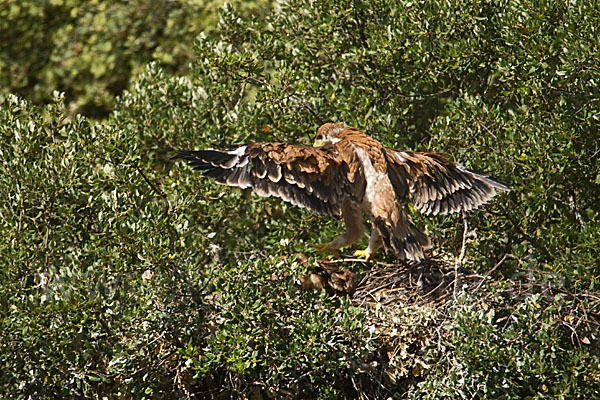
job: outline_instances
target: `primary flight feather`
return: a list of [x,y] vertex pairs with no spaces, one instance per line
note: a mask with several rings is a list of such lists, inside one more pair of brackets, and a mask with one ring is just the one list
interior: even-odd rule
[[279,143],[257,143],[241,146],[233,150],[180,151],[174,158],[187,160],[195,169],[204,171],[204,175],[213,178],[220,184],[252,189],[259,195],[265,197],[276,196],[294,205],[323,213],[341,213],[346,226],[346,231],[328,243],[312,246],[321,251],[335,251],[355,242],[363,236],[363,213],[369,214],[372,226],[368,247],[354,254],[368,259],[383,245],[401,259],[420,260],[424,258],[424,250],[431,247],[430,239],[414,225],[403,206],[410,201],[421,212],[427,215],[445,214],[474,209],[487,202],[499,192],[509,191],[508,187],[484,174],[470,171],[458,164],[449,161],[439,153],[400,151],[383,147],[378,141],[356,129],[337,123],[326,123],[318,129],[314,147]]

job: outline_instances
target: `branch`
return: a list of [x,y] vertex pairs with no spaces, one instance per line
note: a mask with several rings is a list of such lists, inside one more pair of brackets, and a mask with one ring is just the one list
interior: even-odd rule
[[166,218],[169,213],[170,208],[170,204],[167,198],[165,193],[160,189],[154,185],[139,166],[137,162],[139,160],[134,160],[131,164],[125,163],[117,163],[99,156],[97,157],[102,160],[111,164],[126,167],[132,167],[141,175],[144,180],[151,188],[157,195],[165,201],[165,208],[163,212],[163,218]]
[[509,253],[506,253],[495,266],[488,271],[482,278],[480,282],[477,286],[473,291],[472,293],[475,294],[480,288],[484,282],[489,276],[492,273],[507,259],[516,259],[518,258]]
[[466,253],[466,249],[467,239],[472,238],[476,238],[477,236],[475,230],[469,231],[466,216],[464,212],[462,212],[463,222],[464,227],[463,230],[462,244],[460,253],[454,267],[454,297],[456,298],[458,287],[458,271],[461,266]]

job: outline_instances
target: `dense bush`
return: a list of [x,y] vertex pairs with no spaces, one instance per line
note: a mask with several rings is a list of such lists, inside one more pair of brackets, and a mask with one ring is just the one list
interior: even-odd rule
[[[171,1],[100,1],[82,2],[74,0],[55,0],[9,2],[0,7],[0,93],[14,93],[40,104],[50,102],[54,89],[64,92],[71,111],[94,117],[105,117],[112,108],[114,97],[130,86],[130,81],[143,71],[145,65],[152,60],[160,61],[168,71],[180,74],[186,73],[191,60],[193,39],[201,32],[210,32],[215,26],[221,1],[208,0],[198,1],[181,0]],[[262,15],[268,10],[269,2],[259,1],[237,2],[245,15]]]
[[[597,397],[600,388],[598,382],[598,360],[590,357],[586,351],[568,349],[563,325],[560,319],[566,300],[561,294],[544,301],[539,293],[528,296],[516,304],[505,308],[494,307],[488,303],[462,299],[452,311],[451,321],[442,327],[449,333],[449,340],[436,348],[432,348],[427,356],[434,360],[434,364],[425,380],[417,385],[419,389],[413,393],[412,398],[447,399],[482,397],[487,398],[517,399],[576,398],[583,399]],[[441,363],[436,360],[446,357],[445,361]]]
[[[5,397],[103,397],[170,398],[223,396],[334,397],[497,398],[594,398],[600,391],[598,333],[580,320],[565,332],[565,308],[594,320],[598,312],[598,267],[600,164],[598,137],[600,59],[597,38],[600,14],[591,4],[496,5],[485,2],[291,2],[282,4],[263,20],[241,18],[232,7],[224,7],[214,37],[202,35],[197,39],[190,77],[172,77],[155,63],[148,67],[129,92],[124,93],[105,122],[95,123],[71,114],[60,98],[41,110],[14,96],[2,96],[0,107],[1,167],[0,244],[0,316],[2,323],[0,387]],[[338,221],[218,186],[169,160],[175,149],[216,146],[260,140],[280,140],[308,144],[318,124],[333,120],[362,128],[389,146],[446,152],[470,168],[490,170],[510,183],[514,190],[466,218],[478,237],[469,241],[464,266],[500,281],[509,276],[520,286],[540,281],[578,296],[546,297],[497,285],[474,290],[445,309],[423,308],[422,344],[409,346],[398,332],[418,330],[395,308],[394,315],[343,299],[296,291],[296,279],[313,264],[301,261],[308,242],[326,241],[341,227]],[[430,231],[437,258],[455,260],[461,247],[462,229],[457,217],[416,219]],[[395,354],[386,347],[391,335],[380,328],[389,325],[404,358],[415,357],[412,367],[389,378]],[[364,265],[348,265],[369,278]]]

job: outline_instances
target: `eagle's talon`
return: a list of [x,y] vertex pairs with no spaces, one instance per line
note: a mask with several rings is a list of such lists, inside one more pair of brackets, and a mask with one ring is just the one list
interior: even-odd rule
[[328,244],[308,244],[308,247],[315,249],[316,253],[321,254],[329,253],[330,254],[337,258],[341,256],[338,250],[330,247]]
[[373,255],[367,250],[369,249],[366,249],[362,250],[356,250],[353,255],[359,258],[363,258],[367,261],[372,259],[373,257]]

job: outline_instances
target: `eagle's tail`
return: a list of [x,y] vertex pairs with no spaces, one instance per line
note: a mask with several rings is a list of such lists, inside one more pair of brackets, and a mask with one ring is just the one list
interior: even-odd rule
[[375,224],[382,238],[386,248],[393,251],[398,258],[402,260],[410,260],[419,261],[425,258],[424,251],[432,247],[431,243],[428,237],[417,228],[407,214],[403,212],[400,220],[394,227],[380,218],[375,218]]

